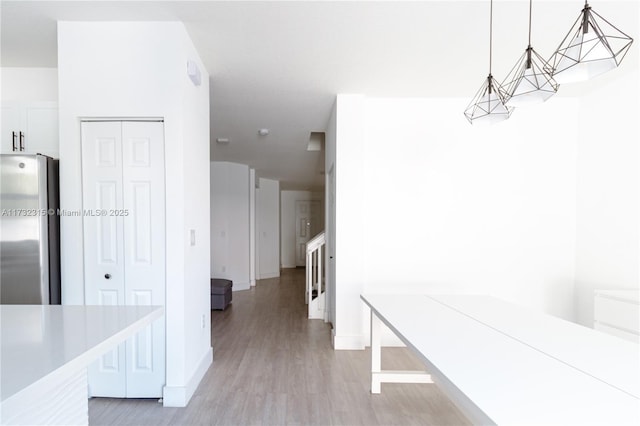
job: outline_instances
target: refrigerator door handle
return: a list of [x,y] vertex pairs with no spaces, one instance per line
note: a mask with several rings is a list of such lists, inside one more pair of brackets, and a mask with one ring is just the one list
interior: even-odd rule
[[17,136],[15,131],[12,131],[12,149],[14,152],[18,150],[17,145]]
[[20,151],[25,151],[24,142],[24,134],[21,130],[19,133],[20,137]]

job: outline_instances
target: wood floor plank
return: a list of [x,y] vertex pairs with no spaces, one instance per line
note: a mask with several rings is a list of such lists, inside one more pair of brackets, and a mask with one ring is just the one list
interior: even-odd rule
[[[284,269],[280,278],[259,281],[253,290],[234,292],[232,304],[224,311],[212,311],[212,342],[214,350],[213,362],[187,408],[164,408],[155,400],[133,400],[94,398],[89,401],[89,424],[94,425],[429,425],[468,425],[468,421],[434,384],[383,384],[382,394],[372,395],[369,391],[370,351],[334,351],[331,346],[329,325],[320,320],[307,320],[304,299],[304,269]],[[422,365],[407,348],[383,348],[383,368],[406,369],[421,369]]]

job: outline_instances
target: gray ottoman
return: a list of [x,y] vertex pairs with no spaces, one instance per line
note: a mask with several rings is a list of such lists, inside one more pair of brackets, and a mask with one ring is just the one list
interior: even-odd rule
[[212,278],[210,286],[211,288],[211,310],[223,310],[231,303],[232,299],[232,281],[225,279],[218,279]]

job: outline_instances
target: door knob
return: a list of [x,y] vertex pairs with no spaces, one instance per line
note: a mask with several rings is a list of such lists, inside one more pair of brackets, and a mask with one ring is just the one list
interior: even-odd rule
[[109,279],[111,278],[111,274],[108,274],[108,273],[104,275],[105,279]]

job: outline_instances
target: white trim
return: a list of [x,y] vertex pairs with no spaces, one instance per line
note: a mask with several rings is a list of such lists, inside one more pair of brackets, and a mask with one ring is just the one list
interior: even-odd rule
[[336,335],[334,330],[332,331],[333,345],[334,350],[364,350],[365,346],[365,337],[362,335]]
[[212,363],[213,359],[213,350],[210,346],[201,359],[197,367],[188,381],[186,386],[165,386],[163,389],[163,407],[186,407],[205,374]]
[[278,272],[275,272],[260,274],[261,275],[257,278],[260,279],[268,279],[281,277],[280,276],[279,270]]
[[[251,288],[252,284],[249,282],[245,282],[239,283],[233,282],[232,291],[237,291],[248,290]],[[255,286],[255,283],[252,285]]]
[[164,122],[164,117],[80,117],[80,122],[119,122],[123,121],[130,122]]

